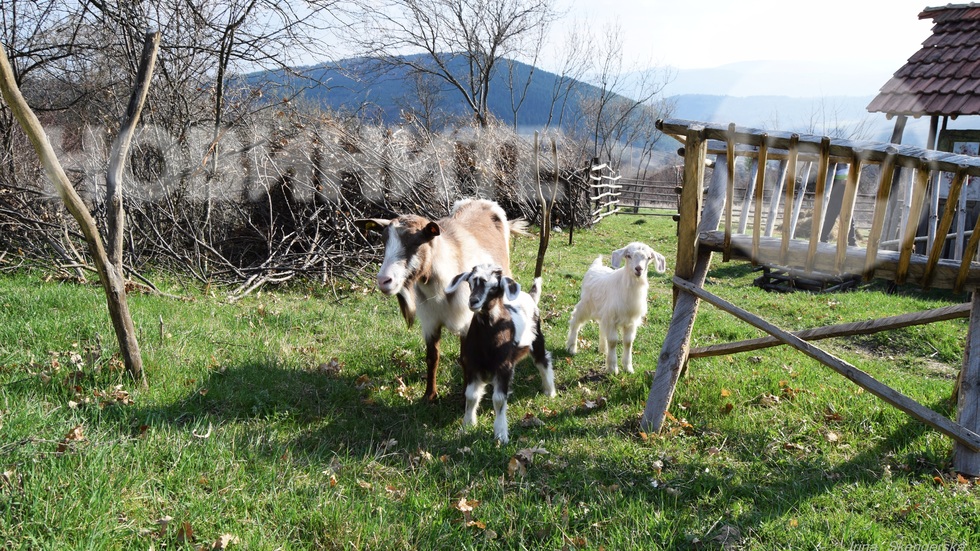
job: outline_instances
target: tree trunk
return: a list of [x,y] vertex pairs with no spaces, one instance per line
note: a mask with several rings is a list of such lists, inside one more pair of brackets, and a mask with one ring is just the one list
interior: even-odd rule
[[109,217],[111,231],[109,237],[113,250],[107,251],[94,219],[71,183],[57,158],[40,122],[28,105],[14,79],[13,71],[4,49],[0,47],[0,92],[34,147],[46,174],[57,190],[67,208],[78,223],[87,243],[106,296],[110,315],[125,366],[133,378],[146,385],[141,356],[127,302],[121,250],[123,217],[121,191],[119,180],[133,131],[136,126],[152,73],[160,38],[159,33],[147,33],[138,79],[113,155],[107,176],[107,191],[111,209]]

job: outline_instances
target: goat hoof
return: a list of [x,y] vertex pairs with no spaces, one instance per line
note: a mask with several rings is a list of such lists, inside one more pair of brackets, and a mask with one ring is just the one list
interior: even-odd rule
[[438,394],[434,392],[430,393],[426,393],[424,396],[424,400],[428,402],[433,404],[437,402],[438,400]]

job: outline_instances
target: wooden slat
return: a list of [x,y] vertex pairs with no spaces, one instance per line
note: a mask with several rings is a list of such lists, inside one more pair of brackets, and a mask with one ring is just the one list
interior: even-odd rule
[[708,292],[702,288],[674,276],[674,285],[760,329],[827,366],[879,398],[948,436],[972,451],[980,451],[980,435],[956,423],[882,383],[851,364],[830,354],[822,349],[770,323],[758,316],[742,309]]
[[900,259],[896,274],[895,282],[901,285],[905,283],[919,220],[928,186],[929,171],[926,165],[922,164],[917,171],[913,183],[912,198],[907,221],[903,230],[902,242],[900,248]]
[[829,168],[830,156],[830,139],[826,137],[821,141],[820,152],[820,158],[818,164],[818,171],[815,190],[813,214],[809,246],[809,252],[806,259],[805,268],[807,272],[812,272],[817,248],[822,230],[824,213],[824,197]]
[[930,283],[934,267],[938,261],[947,241],[945,237],[947,235],[951,226],[959,204],[959,198],[963,184],[965,180],[965,175],[962,171],[958,171],[955,175],[950,187],[943,214],[938,226],[936,235],[944,237],[934,239],[923,279],[923,286],[928,287]]
[[869,280],[876,260],[878,247],[880,242],[895,172],[894,154],[887,156],[880,169],[880,177],[875,202],[872,224],[866,244],[867,255],[863,275],[865,280]]
[[734,198],[735,176],[735,144],[734,140],[735,132],[735,123],[729,124],[729,131],[726,150],[727,183],[726,188],[725,215],[725,241],[723,253],[723,261],[726,262],[730,259],[730,245],[733,221],[732,220],[732,213]]
[[[791,334],[808,341],[847,336],[872,334],[884,331],[968,317],[971,309],[970,303],[963,303],[934,309],[869,320],[832,325],[797,331]],[[784,344],[780,339],[769,336],[760,338],[695,348],[690,351],[689,358],[710,357],[744,352],[767,348]]]
[[846,256],[850,233],[854,207],[856,200],[857,189],[862,170],[861,152],[855,149],[848,172],[839,216],[837,248],[835,267],[835,273],[840,273],[840,269]]
[[970,272],[972,262],[977,253],[978,247],[980,244],[980,218],[979,216],[965,249],[963,257],[960,262],[960,266],[953,289],[958,293],[962,290]]
[[767,143],[764,139],[760,145],[758,168],[755,189],[753,232],[753,237],[754,249],[761,236],[762,205],[767,158],[768,147]]
[[[797,168],[798,146],[799,136],[795,133],[790,141],[789,155],[787,161],[787,181],[785,187],[785,193],[782,237],[782,247],[780,259],[784,258],[789,246],[790,237],[793,232],[791,228],[795,222],[792,215],[795,204],[795,188]],[[805,192],[805,181],[804,186],[803,192]]]
[[788,172],[788,160],[779,161],[776,181],[771,191],[769,208],[767,212],[766,224],[764,235],[771,238],[774,230],[780,203],[783,197],[783,192]]

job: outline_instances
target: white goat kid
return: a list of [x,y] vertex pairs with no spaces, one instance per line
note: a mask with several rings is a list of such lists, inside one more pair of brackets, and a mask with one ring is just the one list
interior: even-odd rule
[[515,367],[530,352],[541,377],[544,395],[551,397],[556,395],[551,355],[546,351],[538,307],[541,289],[541,278],[536,278],[530,293],[524,292],[516,281],[506,276],[500,266],[485,264],[475,266],[471,271],[457,275],[446,290],[447,296],[452,296],[465,280],[470,288],[468,304],[473,316],[465,339],[461,341],[461,357],[463,362],[466,403],[463,421],[464,427],[476,426],[477,422],[477,410],[487,384],[494,384],[493,403],[495,414],[494,435],[503,445],[509,442],[506,409]]
[[600,334],[599,351],[606,354],[606,369],[613,374],[618,372],[616,348],[622,332],[623,351],[622,366],[626,372],[632,373],[632,347],[637,329],[647,312],[648,268],[651,264],[657,273],[666,272],[666,259],[644,243],[633,242],[611,254],[611,264],[614,269],[602,265],[601,255],[593,261],[583,278],[581,296],[571,315],[566,348],[570,354],[576,354],[579,328],[590,319],[598,321]]

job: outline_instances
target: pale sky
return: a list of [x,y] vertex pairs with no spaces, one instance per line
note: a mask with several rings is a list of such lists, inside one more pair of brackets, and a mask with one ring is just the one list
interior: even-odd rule
[[[564,0],[569,9],[568,18],[589,20],[598,28],[610,22],[621,27],[625,56],[640,61],[686,69],[715,67],[740,61],[779,60],[808,61],[826,61],[848,59],[865,66],[872,65],[897,70],[931,33],[932,19],[918,20],[918,14],[929,6],[944,6],[947,2],[925,3],[921,0],[827,0],[807,2],[796,0],[607,0],[601,3],[591,0]],[[554,32],[561,34],[560,26]]]

